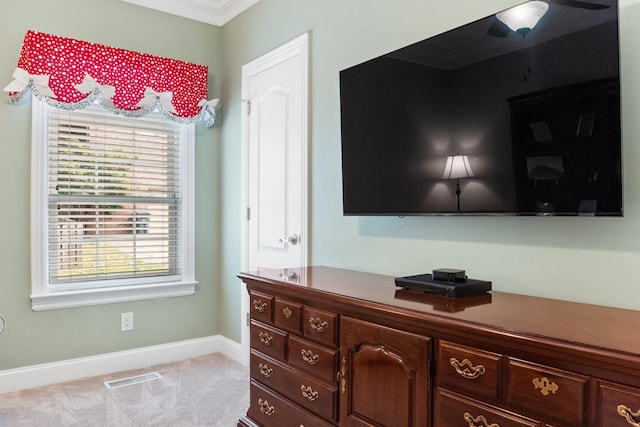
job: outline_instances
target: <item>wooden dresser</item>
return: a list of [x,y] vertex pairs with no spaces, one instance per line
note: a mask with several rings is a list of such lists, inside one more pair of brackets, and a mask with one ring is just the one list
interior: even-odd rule
[[640,311],[634,311],[498,292],[455,299],[397,289],[392,277],[324,267],[278,269],[239,274],[250,294],[251,314],[251,404],[246,416],[239,420],[238,426],[291,427],[371,426],[402,427],[579,427],[640,427]]

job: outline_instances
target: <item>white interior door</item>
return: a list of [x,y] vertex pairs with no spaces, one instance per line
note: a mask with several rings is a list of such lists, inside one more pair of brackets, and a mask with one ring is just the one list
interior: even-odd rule
[[[307,150],[308,36],[305,34],[242,67],[243,116],[242,121],[242,271],[252,271],[260,267],[276,268],[302,266],[307,265]],[[242,345],[248,361],[248,299],[243,286],[242,293]]]

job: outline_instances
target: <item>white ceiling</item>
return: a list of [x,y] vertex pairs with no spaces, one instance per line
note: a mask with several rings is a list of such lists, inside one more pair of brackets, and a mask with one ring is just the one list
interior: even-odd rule
[[172,14],[202,22],[216,26],[221,26],[229,21],[259,1],[260,0],[121,0],[126,2]]

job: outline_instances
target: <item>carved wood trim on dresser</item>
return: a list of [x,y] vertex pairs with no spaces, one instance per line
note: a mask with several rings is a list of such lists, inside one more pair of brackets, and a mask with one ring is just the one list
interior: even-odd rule
[[494,291],[483,295],[454,299],[395,288],[393,277],[324,267],[310,267],[279,270],[264,269],[238,275],[246,285],[251,299],[251,404],[246,416],[239,420],[238,426],[291,427],[370,426],[403,427],[640,427],[640,312]]

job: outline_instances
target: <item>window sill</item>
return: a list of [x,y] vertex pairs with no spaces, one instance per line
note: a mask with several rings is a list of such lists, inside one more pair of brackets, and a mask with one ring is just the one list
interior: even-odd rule
[[36,295],[31,295],[32,305],[32,311],[42,311],[96,305],[154,299],[194,295],[197,281],[190,281],[188,282],[180,282],[133,286],[128,286],[82,290],[58,292]]

